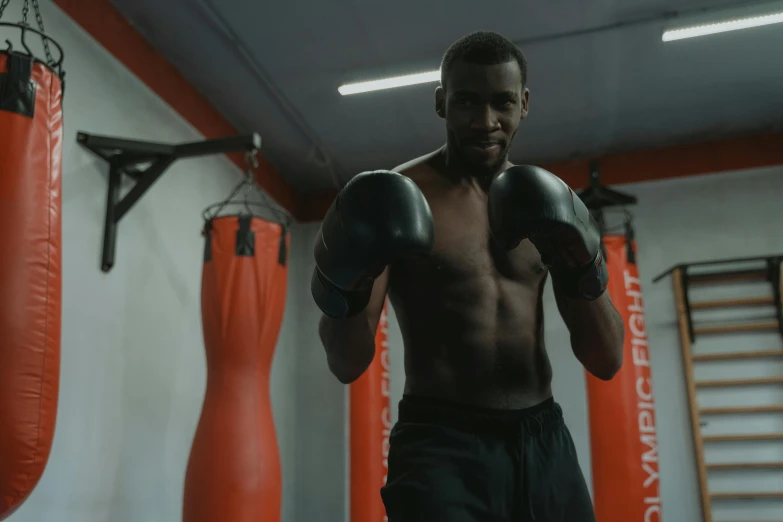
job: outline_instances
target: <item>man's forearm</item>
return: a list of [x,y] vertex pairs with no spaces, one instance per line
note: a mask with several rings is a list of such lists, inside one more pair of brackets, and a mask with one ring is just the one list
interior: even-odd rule
[[350,383],[359,378],[373,360],[375,349],[374,334],[370,327],[367,315],[364,311],[353,317],[345,319],[333,319],[323,315],[319,324],[319,334],[327,355],[327,362],[332,373],[344,384]]
[[602,296],[593,301],[571,299],[558,295],[557,299],[565,322],[570,332],[572,348],[576,356],[588,371],[597,377],[606,380],[611,379],[619,370],[622,365],[623,357],[624,325],[621,317],[612,304],[607,291]]

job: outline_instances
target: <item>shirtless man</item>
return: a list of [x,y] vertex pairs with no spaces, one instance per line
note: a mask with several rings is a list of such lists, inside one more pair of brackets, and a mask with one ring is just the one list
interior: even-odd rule
[[525,58],[512,42],[494,33],[478,32],[456,41],[445,54],[441,68],[442,80],[435,94],[436,113],[445,120],[447,140],[444,147],[390,171],[376,171],[357,175],[342,190],[325,217],[315,247],[316,268],[312,281],[313,297],[324,313],[319,326],[330,370],[343,384],[356,380],[371,363],[375,351],[374,336],[386,295],[395,309],[404,342],[406,383],[397,421],[391,434],[387,484],[381,490],[389,522],[595,521],[592,504],[568,429],[551,391],[552,370],[544,347],[542,295],[547,274],[551,274],[558,308],[570,333],[572,352],[589,372],[601,379],[610,380],[622,365],[623,324],[606,291],[607,277],[598,231],[582,202],[559,178],[537,167],[511,165],[507,151],[529,109]]

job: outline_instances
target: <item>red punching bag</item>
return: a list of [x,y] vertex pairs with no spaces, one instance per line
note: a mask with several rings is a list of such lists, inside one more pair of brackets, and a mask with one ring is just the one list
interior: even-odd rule
[[611,300],[623,319],[625,326],[624,359],[623,367],[611,381],[602,381],[588,374],[587,380],[594,502],[597,520],[604,522],[659,522],[661,518],[657,440],[648,342],[645,327],[645,317],[634,242],[624,235],[611,235],[604,237]]
[[61,213],[62,85],[60,75],[48,66],[26,54],[0,51],[0,229],[2,233],[0,252],[0,520],[5,519],[20,507],[41,478],[49,456],[54,436],[59,387],[61,316]]
[[385,302],[375,337],[376,354],[372,363],[360,378],[350,385],[350,522],[385,522],[386,515],[380,492],[386,481],[388,466],[389,440],[391,428],[390,389],[390,372],[387,333],[387,307]]
[[203,330],[207,365],[207,385],[200,419],[192,445],[185,481],[183,522],[280,522],[282,488],[281,467],[270,398],[269,380],[273,356],[284,312],[287,284],[287,257],[289,239],[285,226],[250,216],[225,216],[207,221],[201,297]]

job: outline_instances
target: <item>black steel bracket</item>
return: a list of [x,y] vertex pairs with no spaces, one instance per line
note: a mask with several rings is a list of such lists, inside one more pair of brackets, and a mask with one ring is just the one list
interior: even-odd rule
[[782,336],[783,334],[783,304],[781,284],[781,262],[783,262],[783,258],[777,257],[768,259],[769,279],[772,286],[774,307],[779,331]]
[[[677,268],[696,267],[701,267],[739,263],[745,263],[757,261],[767,263],[772,259],[783,259],[783,254],[746,257],[719,259],[677,264],[664,271],[653,278],[651,282],[656,283],[669,275]],[[760,269],[742,269],[738,270],[725,270],[700,272],[699,274],[694,274],[695,278],[702,276],[729,275],[738,275],[755,273],[759,273]]]
[[[780,332],[783,336],[783,290],[781,286],[781,262],[783,262],[783,254],[751,257],[721,259],[680,264],[675,265],[653,278],[652,282],[656,283],[669,275],[676,269],[682,269],[682,289],[685,303],[689,334],[691,343],[695,342],[695,336],[688,289],[690,285],[717,276],[741,277],[746,276],[761,275],[772,284],[774,306]],[[717,265],[728,265],[738,263],[746,263],[755,261],[764,262],[766,266],[762,269],[711,270],[694,272],[688,270],[694,267],[707,267]]]
[[687,325],[689,338],[692,345],[695,341],[695,336],[689,292],[689,279],[688,266],[684,266],[682,269],[681,285],[682,289],[686,315],[687,319]]
[[[82,146],[107,162],[109,167],[108,191],[103,242],[101,270],[108,273],[115,264],[116,252],[117,228],[120,221],[145,193],[176,160],[180,159],[242,151],[255,152],[261,148],[261,137],[256,133],[245,135],[175,145],[100,136],[79,132],[76,141]],[[124,175],[136,183],[124,197],[119,197]]]
[[601,210],[605,208],[620,206],[631,206],[637,204],[637,198],[632,195],[624,193],[603,185],[600,178],[600,174],[598,164],[594,162],[590,164],[589,182],[588,187],[579,192],[579,196],[585,204],[591,210]]
[[[623,229],[628,239],[628,256],[629,262],[635,262],[635,257],[632,252],[631,237],[633,233],[632,216],[624,207],[637,204],[637,198],[603,185],[600,178],[598,163],[594,162],[590,164],[589,181],[588,187],[578,192],[578,196],[589,210],[597,225],[602,239],[609,232],[605,217],[605,210],[623,206],[624,217]],[[607,254],[602,240],[600,247],[605,259]]]

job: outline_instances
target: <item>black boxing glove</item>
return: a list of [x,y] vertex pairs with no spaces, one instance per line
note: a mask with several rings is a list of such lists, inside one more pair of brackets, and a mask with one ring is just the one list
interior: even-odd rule
[[327,212],[317,236],[314,248],[316,267],[311,280],[311,291],[316,303],[325,315],[334,318],[344,318],[356,315],[366,307],[369,301],[374,281],[393,260],[403,257],[428,255],[434,244],[434,226],[430,208],[422,192],[410,178],[391,171],[374,171],[359,174],[350,180],[338,195]]
[[500,174],[490,186],[488,206],[491,234],[499,245],[508,250],[515,248],[522,239],[529,238],[542,256],[542,260],[550,269],[554,287],[568,297],[595,300],[603,294],[608,284],[608,274],[601,248],[601,237],[600,230],[583,202],[561,179],[546,170],[533,166],[515,166]]

